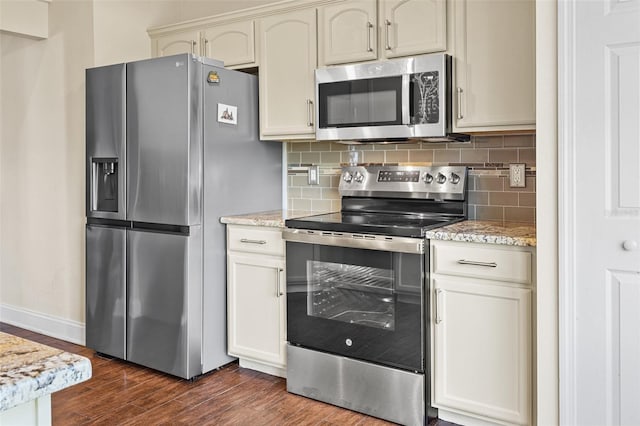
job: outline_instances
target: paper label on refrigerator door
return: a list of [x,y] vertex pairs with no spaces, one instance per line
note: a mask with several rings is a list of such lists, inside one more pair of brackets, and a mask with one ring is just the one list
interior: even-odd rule
[[233,106],[219,103],[218,106],[218,122],[226,123],[230,124],[237,125],[237,106]]

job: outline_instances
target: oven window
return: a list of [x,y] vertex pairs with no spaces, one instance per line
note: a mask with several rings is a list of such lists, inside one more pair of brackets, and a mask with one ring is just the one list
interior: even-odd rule
[[319,116],[319,127],[324,128],[395,125],[402,124],[402,76],[387,77],[325,83],[319,84],[318,88]]
[[428,315],[428,307],[424,305],[426,290],[425,267],[428,254],[406,253],[287,241],[286,245],[287,273],[287,339],[290,344],[413,371],[422,371],[424,366],[425,330],[425,319]]
[[309,260],[307,264],[307,282],[309,287],[307,305],[307,315],[337,321],[369,327],[391,330],[395,330],[395,302],[392,270],[373,267]]

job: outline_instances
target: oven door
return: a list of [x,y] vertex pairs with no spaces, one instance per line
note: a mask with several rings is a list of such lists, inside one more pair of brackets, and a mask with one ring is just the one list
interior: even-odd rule
[[427,264],[423,239],[337,234],[315,231],[285,230],[287,265],[287,333],[289,343],[317,350],[412,371],[424,372],[425,268]]

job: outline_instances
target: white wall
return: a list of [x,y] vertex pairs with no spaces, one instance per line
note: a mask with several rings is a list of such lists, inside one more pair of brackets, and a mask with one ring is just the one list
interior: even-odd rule
[[90,67],[150,57],[150,42],[146,28],[268,3],[273,0],[206,0],[54,0],[50,5],[48,39],[39,41],[10,34],[0,34],[0,320],[73,341],[84,341],[84,226],[85,220],[84,129],[84,70]]
[[271,3],[276,3],[281,0],[180,0],[180,6],[178,18],[175,22],[200,18],[248,8],[260,6]]
[[81,284],[83,280],[83,238],[84,172],[83,168],[84,144],[83,126],[84,102],[84,68],[93,63],[92,6],[91,2],[74,2],[56,1],[49,6],[50,37],[41,41],[6,34],[1,36],[2,76],[2,125],[0,159],[0,301],[5,304],[72,320],[83,321],[84,292]]
[[145,1],[119,0],[94,0],[93,16],[94,26],[94,52],[95,66],[98,66],[149,58],[151,54],[151,44],[146,28],[177,22],[180,14],[181,4],[179,0]]

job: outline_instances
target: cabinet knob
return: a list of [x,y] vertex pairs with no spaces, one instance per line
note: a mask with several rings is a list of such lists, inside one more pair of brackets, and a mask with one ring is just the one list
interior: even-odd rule
[[638,243],[634,240],[627,240],[622,243],[622,245],[623,249],[627,251],[634,251],[638,249]]

